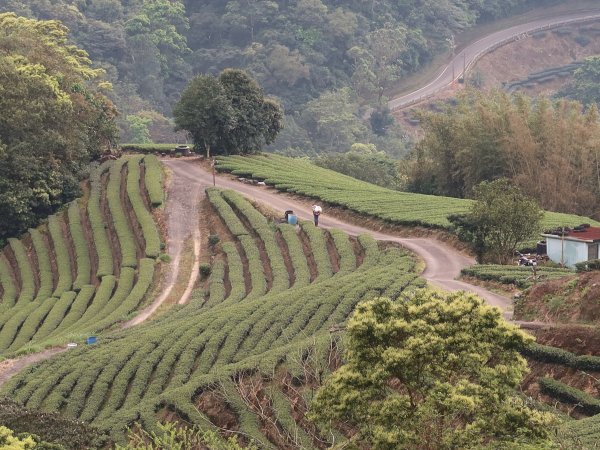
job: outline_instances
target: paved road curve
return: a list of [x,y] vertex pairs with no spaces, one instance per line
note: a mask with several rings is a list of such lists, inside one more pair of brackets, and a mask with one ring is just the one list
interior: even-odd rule
[[499,31],[491,34],[469,45],[456,55],[452,61],[437,72],[434,79],[423,87],[411,93],[401,96],[389,101],[388,105],[391,110],[400,109],[415,103],[436,93],[449,85],[462,75],[464,67],[470,68],[481,56],[504,43],[514,40],[528,33],[545,28],[550,28],[571,23],[591,21],[600,19],[600,8],[593,10],[589,9],[549,18],[540,19]]
[[[500,308],[508,320],[512,317],[512,301],[507,298],[478,287],[453,279],[459,276],[461,268],[474,264],[474,259],[465,256],[443,243],[433,238],[404,238],[371,230],[343,222],[327,215],[325,210],[320,220],[320,226],[327,228],[338,228],[353,236],[365,233],[371,234],[375,239],[396,242],[417,254],[425,261],[426,268],[422,275],[426,279],[433,284],[449,291],[465,290],[476,293],[492,305]],[[266,204],[272,208],[282,212],[291,208],[301,219],[312,220],[312,212],[309,207],[295,200],[268,187],[245,184],[225,176],[218,175],[216,179],[217,187],[232,189],[241,193],[253,200]],[[172,170],[174,179],[187,179],[191,188],[198,184],[204,187],[213,186],[212,175],[199,164],[193,160],[183,160],[179,159],[162,161]]]

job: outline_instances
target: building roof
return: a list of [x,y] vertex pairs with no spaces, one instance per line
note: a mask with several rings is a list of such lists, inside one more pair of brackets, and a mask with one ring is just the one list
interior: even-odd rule
[[[565,231],[564,237],[572,240],[593,241],[600,241],[600,227],[588,227],[581,231],[577,231],[573,230]],[[559,235],[544,234],[545,237],[553,237],[558,239],[562,237]]]

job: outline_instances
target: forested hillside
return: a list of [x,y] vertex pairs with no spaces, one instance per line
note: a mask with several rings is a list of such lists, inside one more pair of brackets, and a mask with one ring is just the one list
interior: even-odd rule
[[373,0],[369,1],[299,0],[276,1],[262,0],[231,1],[109,0],[5,0],[0,6],[0,11],[13,11],[20,15],[42,19],[59,19],[70,29],[75,42],[89,53],[92,59],[107,72],[105,77],[115,85],[111,96],[121,112],[120,123],[123,141],[148,140],[148,131],[154,141],[175,140],[168,118],[181,90],[194,73],[216,73],[227,67],[243,67],[249,69],[269,94],[279,96],[286,110],[286,129],[274,146],[279,149],[293,149],[298,153],[347,151],[354,142],[375,143],[381,151],[397,152],[402,147],[401,132],[393,126],[373,126],[362,118],[358,106],[367,102],[384,105],[386,91],[402,77],[417,70],[436,54],[448,49],[457,33],[481,21],[492,20],[528,7],[560,2],[556,0],[489,0],[409,1]]

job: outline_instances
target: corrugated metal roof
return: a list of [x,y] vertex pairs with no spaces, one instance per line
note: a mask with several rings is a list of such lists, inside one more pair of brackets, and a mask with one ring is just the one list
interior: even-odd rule
[[[589,227],[581,231],[576,231],[572,230],[565,233],[565,238],[575,239],[587,241],[600,241],[600,227]],[[556,238],[560,238],[560,236],[556,236]]]

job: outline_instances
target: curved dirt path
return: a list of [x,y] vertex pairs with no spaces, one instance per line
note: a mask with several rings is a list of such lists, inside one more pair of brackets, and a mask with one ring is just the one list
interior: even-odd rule
[[[320,219],[320,226],[326,228],[338,228],[353,236],[365,233],[371,234],[377,240],[396,242],[420,256],[427,266],[421,276],[434,285],[449,291],[463,290],[472,292],[484,298],[488,304],[500,308],[507,319],[512,319],[512,300],[489,291],[481,287],[473,285],[454,279],[459,276],[461,268],[474,264],[475,260],[460,253],[449,246],[434,238],[404,238],[393,235],[375,231],[355,225],[349,224],[332,217],[327,217],[327,210],[323,215]],[[266,204],[273,209],[283,212],[288,209],[292,209],[301,219],[312,220],[312,212],[309,207],[271,188],[245,184],[231,178],[217,175],[216,182],[217,187],[232,189],[238,191],[252,200]],[[194,160],[178,160],[164,162],[172,171],[175,178],[185,179],[188,183],[200,185],[204,188],[213,185],[212,174]]]
[[[192,270],[188,286],[178,303],[182,304],[187,302],[197,278],[200,259],[199,204],[205,190],[198,183],[190,183],[184,178],[173,174],[167,193],[165,212],[168,239],[167,244],[167,252],[171,259],[170,264],[166,266],[167,270],[162,285],[162,290],[152,304],[142,310],[132,319],[121,326],[125,329],[140,324],[149,318],[164,302],[169,296],[177,283],[180,264],[185,242],[191,238],[193,242],[194,260],[194,266],[197,270]],[[167,162],[166,166],[170,167]]]
[[438,70],[431,81],[424,86],[410,93],[399,96],[389,101],[387,106],[392,110],[397,110],[412,105],[432,96],[448,86],[462,76],[465,66],[467,70],[483,55],[505,44],[518,39],[534,31],[553,28],[558,26],[600,19],[600,8],[588,9],[548,18],[541,18],[492,33],[468,45],[455,55],[449,63]]

